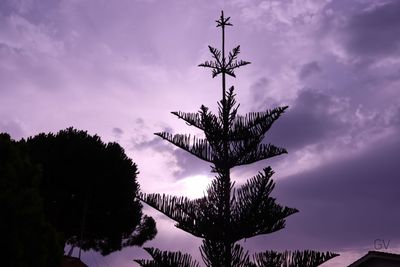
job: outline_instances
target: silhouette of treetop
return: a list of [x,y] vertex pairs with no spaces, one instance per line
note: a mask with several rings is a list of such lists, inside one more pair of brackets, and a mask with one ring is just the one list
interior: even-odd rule
[[199,64],[199,66],[213,69],[212,70],[212,76],[213,78],[220,74],[227,74],[235,78],[234,68],[235,69],[251,63],[246,61],[241,60],[237,60],[237,56],[239,55],[240,51],[240,45],[236,47],[230,52],[229,51],[228,60],[226,60],[225,53],[225,26],[233,26],[229,21],[230,17],[225,18],[222,10],[220,19],[216,21],[217,23],[217,27],[222,27],[222,51],[215,48],[211,46],[208,46],[214,60],[215,61],[206,61],[205,63]]
[[29,151],[29,155],[33,162],[41,166],[43,175],[40,185],[40,191],[44,201],[45,214],[47,218],[56,229],[64,235],[66,243],[84,250],[92,249],[105,255],[129,246],[140,246],[148,240],[153,239],[156,234],[155,221],[142,213],[142,205],[135,197],[139,190],[139,185],[136,180],[138,172],[136,164],[126,155],[122,147],[116,143],[104,143],[97,134],[93,136],[84,131],[68,128],[55,134],[40,134],[30,138],[26,142]]
[[[173,135],[165,131],[155,134],[193,155],[212,164],[211,171],[216,174],[203,197],[193,200],[189,198],[157,194],[140,193],[139,197],[142,201],[176,221],[176,227],[202,239],[200,250],[203,261],[207,267],[295,267],[315,267],[337,255],[329,252],[323,253],[312,251],[277,252],[267,251],[251,255],[237,242],[243,239],[274,232],[284,228],[286,218],[299,210],[279,205],[270,195],[275,186],[271,178],[273,174],[271,167],[267,167],[239,187],[235,187],[231,177],[231,168],[252,163],[286,153],[286,149],[262,142],[266,133],[287,108],[286,106],[239,116],[233,86],[226,90],[226,75],[236,77],[234,70],[250,63],[237,59],[240,52],[240,45],[235,48],[225,57],[225,26],[233,26],[222,12],[216,26],[222,29],[222,50],[209,46],[213,59],[198,66],[212,68],[212,78],[222,74],[222,100],[218,102],[218,115],[213,114],[206,106],[201,106],[197,113],[189,113],[178,111],[172,114],[203,131],[206,138],[193,137],[183,134]],[[135,260],[142,266],[152,267],[156,266],[169,267],[196,267],[200,264],[189,255],[179,252],[164,252],[154,248],[146,248],[147,252],[152,256],[152,260]]]

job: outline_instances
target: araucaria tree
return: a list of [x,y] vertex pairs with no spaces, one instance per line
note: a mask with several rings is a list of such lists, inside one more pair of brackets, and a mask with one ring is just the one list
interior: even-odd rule
[[[214,60],[198,65],[212,70],[212,78],[222,75],[222,99],[218,104],[218,114],[214,115],[203,105],[198,113],[171,112],[176,116],[203,131],[206,139],[201,139],[180,134],[174,135],[164,132],[155,134],[199,158],[212,164],[212,172],[216,174],[204,197],[193,200],[188,198],[156,194],[140,194],[141,200],[177,222],[176,227],[204,240],[199,250],[206,266],[219,267],[259,266],[272,267],[317,266],[337,255],[329,252],[323,253],[313,251],[278,252],[267,251],[251,255],[237,242],[243,239],[274,232],[285,227],[285,218],[299,211],[295,209],[279,205],[270,195],[275,183],[271,179],[273,172],[268,166],[240,187],[235,187],[231,177],[231,169],[236,166],[249,164],[286,153],[286,149],[263,143],[265,134],[276,120],[280,117],[287,107],[281,107],[239,116],[233,86],[226,88],[226,75],[235,77],[235,70],[250,63],[237,58],[240,51],[239,45],[226,55],[225,50],[225,28],[232,25],[222,12],[216,26],[222,29],[222,50],[208,46]],[[200,265],[190,255],[179,252],[164,252],[154,248],[146,248],[153,260],[135,260],[142,266],[195,267]]]

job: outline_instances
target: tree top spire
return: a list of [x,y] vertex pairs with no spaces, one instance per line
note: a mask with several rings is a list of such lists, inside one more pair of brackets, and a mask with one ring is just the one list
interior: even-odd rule
[[217,25],[216,27],[222,27],[229,26],[233,26],[229,21],[230,17],[226,18],[224,18],[224,13],[222,9],[220,19],[215,21],[217,22]]
[[207,61],[204,63],[197,65],[201,67],[212,68],[212,76],[213,78],[222,73],[222,79],[225,80],[225,74],[235,77],[234,69],[238,68],[245,65],[250,64],[250,62],[245,61],[241,60],[237,60],[237,56],[239,55],[240,51],[240,46],[235,47],[231,52],[230,51],[227,58],[225,55],[225,33],[224,35],[225,26],[233,26],[229,21],[230,17],[225,18],[222,10],[219,20],[216,20],[217,26],[222,28],[222,49],[220,50],[209,45],[209,49],[212,55],[213,59],[212,61]]

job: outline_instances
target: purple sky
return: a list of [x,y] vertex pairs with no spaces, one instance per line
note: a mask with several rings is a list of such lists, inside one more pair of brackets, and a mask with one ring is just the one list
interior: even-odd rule
[[[200,134],[168,112],[177,110],[196,112],[202,103],[215,111],[221,92],[219,79],[212,79],[209,71],[195,67],[209,58],[207,44],[219,47],[221,34],[214,26],[222,8],[236,26],[227,31],[227,46],[231,48],[240,43],[242,50],[241,58],[253,63],[237,71],[238,79],[228,79],[228,85],[235,85],[241,113],[259,111],[279,105],[289,105],[291,109],[274,125],[267,137],[269,142],[288,148],[289,155],[232,170],[238,185],[269,164],[274,168],[277,185],[274,193],[279,203],[298,208],[301,212],[288,218],[286,228],[274,234],[247,240],[243,245],[254,252],[269,249],[308,249],[331,250],[343,255],[322,266],[344,266],[374,248],[374,239],[390,240],[388,252],[400,253],[400,163],[400,1],[352,0],[290,0],[286,1],[214,0],[171,0],[167,1],[145,0],[1,0],[0,6],[0,131],[9,132],[15,140],[42,132],[56,131],[71,126],[100,135],[103,141],[118,141],[140,168],[139,182],[143,191],[189,195],[200,194],[211,177],[208,165],[160,140],[151,133],[167,129],[175,133]],[[164,249],[188,251],[198,256],[199,240],[177,230],[167,218],[146,208],[157,219],[159,233],[155,240],[146,244]],[[143,256],[141,249],[131,248],[104,258],[91,252],[84,254],[84,260],[91,266],[137,266],[131,259]]]

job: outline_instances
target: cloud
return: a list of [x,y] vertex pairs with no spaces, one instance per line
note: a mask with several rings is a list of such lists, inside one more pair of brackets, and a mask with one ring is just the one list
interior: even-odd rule
[[174,150],[173,155],[175,157],[177,166],[180,168],[174,172],[174,176],[178,179],[181,179],[187,177],[201,174],[205,174],[209,175],[211,170],[210,168],[211,164],[200,159],[196,157],[181,149],[177,149],[179,150]]
[[241,7],[241,17],[244,21],[254,23],[259,27],[266,28],[270,30],[278,30],[284,28],[300,26],[312,22],[314,17],[330,2],[328,1],[302,0],[303,1],[298,0],[286,1],[270,0],[272,1],[252,1],[251,4],[245,5],[239,1],[237,5]]
[[305,173],[282,181],[280,195],[306,212],[304,218],[298,217],[299,229],[310,236],[319,237],[320,246],[338,247],[355,246],[370,244],[376,238],[389,238],[400,241],[400,235],[397,229],[400,222],[400,215],[397,211],[398,207],[400,192],[397,175],[399,168],[396,162],[400,155],[400,142],[384,142],[378,146],[370,149],[360,157],[340,162],[309,173]]
[[292,249],[299,248],[337,249],[349,248],[358,249],[372,246],[375,238],[383,238],[392,240],[394,246],[400,244],[400,235],[398,228],[400,221],[399,205],[400,197],[400,189],[398,183],[399,164],[397,160],[400,156],[400,142],[384,140],[377,145],[354,157],[338,160],[327,165],[277,181],[277,185],[273,195],[277,197],[277,202],[300,209],[300,213],[288,218],[286,229],[271,235],[258,238],[249,246],[256,247],[268,243],[281,249],[286,248]]
[[5,15],[9,14],[13,12],[17,12],[21,14],[24,14],[31,10],[33,2],[33,0],[5,0],[0,3],[0,14],[4,14]]
[[121,128],[115,127],[112,130],[112,132],[116,140],[120,140],[120,139],[124,133],[124,132]]
[[345,46],[349,52],[359,57],[370,58],[377,59],[375,58],[394,56],[398,55],[400,48],[400,19],[399,15],[400,9],[400,1],[389,1],[382,5],[378,5],[360,12],[351,17],[345,28],[346,32]]
[[113,134],[118,135],[119,136],[123,134],[123,130],[117,127],[114,127],[112,130]]
[[321,21],[321,26],[319,30],[319,35],[325,43],[325,48],[337,57],[342,62],[348,64],[352,64],[358,69],[364,69],[384,62],[386,66],[388,60],[399,62],[400,37],[400,20],[397,15],[400,10],[400,2],[390,0],[388,1],[359,1],[347,2],[333,1],[325,7],[325,15]]
[[383,140],[393,138],[393,133],[399,132],[399,104],[389,105],[383,108],[368,108],[362,105],[352,105],[350,98],[336,96],[327,92],[308,89],[303,89],[290,107],[274,124],[265,137],[264,142],[287,148],[289,154],[282,157],[278,157],[265,161],[258,162],[251,167],[239,171],[241,177],[249,177],[253,175],[255,170],[260,169],[271,164],[281,177],[287,177],[306,170],[311,170],[329,164],[339,159],[361,153],[365,149],[375,145]]
[[252,98],[252,103],[260,104],[258,103],[263,102],[266,100],[264,100],[266,96],[266,91],[269,85],[270,85],[270,81],[269,79],[265,77],[261,77],[261,78],[257,80],[254,84],[251,85],[250,90],[249,88]]
[[157,136],[149,140],[143,141],[138,143],[134,143],[134,148],[139,150],[148,149],[152,150],[155,153],[164,153],[168,154],[170,165],[174,165],[172,174],[175,180],[179,180],[187,177],[202,174],[209,174],[210,170],[210,163],[201,160],[184,150],[177,148],[171,144],[167,141]]
[[35,25],[25,18],[16,14],[14,14],[9,16],[0,18],[0,21],[2,29],[0,36],[0,43],[13,49],[29,56],[33,56],[36,54],[43,56],[47,56],[54,57],[63,52],[63,43],[54,39],[51,35],[51,30],[47,27],[43,25]]
[[307,63],[302,66],[300,70],[299,75],[300,79],[304,79],[319,72],[321,72],[321,68],[318,62],[314,61]]
[[[241,44],[243,58],[252,62],[234,82],[241,105],[239,112],[256,111],[282,105],[291,106],[267,134],[265,141],[288,148],[290,154],[271,160],[276,171],[278,201],[301,209],[300,213],[290,218],[286,229],[269,237],[254,238],[259,250],[268,242],[280,244],[282,248],[308,245],[318,249],[344,245],[339,251],[357,243],[367,245],[372,235],[390,234],[392,219],[382,211],[395,212],[388,200],[395,198],[396,183],[394,177],[397,142],[390,151],[390,140],[398,140],[400,120],[399,88],[400,84],[399,34],[398,1],[322,1],[318,0],[264,1],[197,1],[189,3],[184,1],[116,1],[111,3],[102,1],[0,0],[0,100],[0,130],[8,131],[15,138],[28,136],[40,132],[56,131],[72,125],[98,134],[105,140],[118,140],[139,167],[139,181],[144,192],[163,192],[180,195],[186,177],[210,172],[209,164],[151,134],[162,130],[193,134],[188,126],[169,115],[169,111],[179,109],[194,111],[203,103],[213,109],[220,96],[220,80],[210,79],[210,73],[194,67],[209,58],[207,44],[220,46],[220,33],[213,22],[223,7],[235,26],[228,31],[227,44]],[[159,220],[160,232],[171,235],[153,244],[168,247],[175,239],[164,219]],[[133,266],[129,252],[115,256],[117,265]],[[189,237],[171,245],[178,249],[193,245],[193,240]],[[265,161],[246,167],[252,174],[266,165]],[[379,219],[389,220],[387,232],[378,230]],[[371,232],[367,234],[367,226],[357,227],[357,216],[360,222],[371,221]],[[382,197],[372,188],[382,191]],[[241,173],[235,168],[233,176]]]
[[279,144],[289,149],[289,151],[297,150],[309,145],[318,143],[322,141],[328,143],[338,136],[347,134],[349,123],[342,120],[342,114],[350,111],[346,101],[323,93],[309,90],[302,90],[291,107],[282,116],[273,127],[267,137],[268,142]]
[[13,120],[2,120],[4,121],[0,121],[0,132],[4,132],[9,134],[10,135],[12,139],[17,140],[25,136],[25,132],[21,123]]

